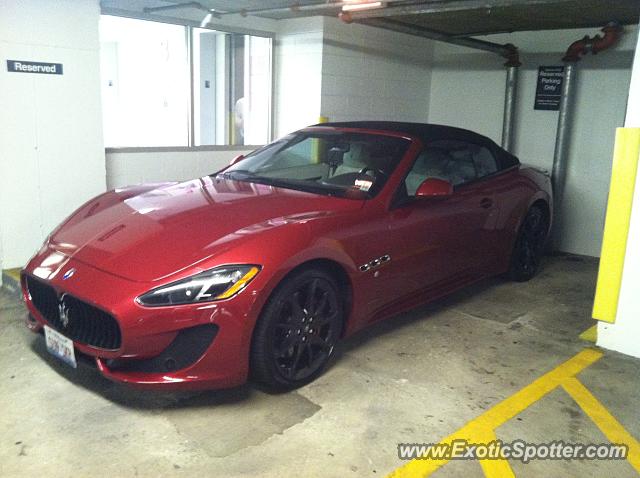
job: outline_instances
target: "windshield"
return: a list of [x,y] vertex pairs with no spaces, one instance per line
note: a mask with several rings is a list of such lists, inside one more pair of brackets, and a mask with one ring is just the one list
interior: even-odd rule
[[401,159],[408,147],[409,141],[401,138],[364,133],[316,132],[303,132],[290,135],[250,154],[221,173],[224,177],[237,180],[271,184],[275,186],[303,190],[320,194],[359,198],[374,196],[382,187]]

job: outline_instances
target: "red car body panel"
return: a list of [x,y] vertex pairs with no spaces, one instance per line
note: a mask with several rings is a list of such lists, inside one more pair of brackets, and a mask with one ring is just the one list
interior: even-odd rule
[[[35,332],[48,323],[31,300],[25,277],[31,276],[113,315],[121,327],[122,341],[119,350],[106,350],[75,342],[75,349],[95,359],[100,371],[110,379],[143,387],[180,388],[224,388],[247,381],[251,336],[261,311],[275,287],[295,268],[310,261],[328,261],[341,268],[348,282],[349,308],[343,335],[348,336],[372,322],[443,295],[482,278],[506,272],[519,224],[532,203],[541,200],[552,210],[549,178],[531,168],[517,166],[459,188],[450,197],[419,200],[401,208],[393,208],[394,194],[423,146],[421,139],[401,132],[340,128],[349,131],[404,137],[412,143],[381,191],[371,199],[338,198],[253,183],[208,177],[178,184],[148,185],[108,192],[86,203],[56,229],[23,271],[23,294],[32,319],[28,323]],[[134,299],[153,288],[225,264],[260,264],[261,270],[245,289],[231,298],[210,303],[149,308],[139,305]],[[203,324],[216,324],[220,329],[208,350],[189,367],[169,373],[148,373],[112,370],[108,360],[140,360],[158,355],[171,344],[181,330]],[[374,269],[362,271],[360,266],[387,254],[393,259]],[[71,267],[77,271],[68,281],[62,277]]]

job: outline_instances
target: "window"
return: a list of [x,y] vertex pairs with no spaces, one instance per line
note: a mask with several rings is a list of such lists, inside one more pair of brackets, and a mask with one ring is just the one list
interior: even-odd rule
[[225,33],[206,29],[193,28],[194,65],[194,145],[235,144],[244,144],[257,145],[269,142],[270,136],[271,62],[271,39],[246,35]]
[[447,165],[447,174],[451,183],[455,186],[457,186],[476,179],[476,172],[472,155],[469,147],[470,145],[466,143],[455,141],[449,141],[446,145],[452,160]]
[[100,23],[101,49],[101,72],[104,138],[106,146],[188,146],[189,84],[186,36],[184,27],[173,25],[116,17],[102,16]]
[[108,147],[141,146],[187,146],[241,144],[264,144],[269,142],[271,127],[271,86],[272,38],[223,32],[207,29],[102,15],[100,24],[101,46],[101,82],[104,116],[105,143]]
[[418,156],[405,180],[406,189],[408,196],[414,196],[417,189],[422,182],[428,178],[436,178],[448,181],[457,186],[476,179],[476,171],[472,154],[469,144],[459,141],[445,140],[447,141],[434,141]]
[[478,178],[490,175],[498,171],[496,160],[492,153],[487,148],[478,145],[472,144],[470,148],[472,152],[473,158],[477,173]]
[[318,134],[299,133],[290,135],[249,155],[223,172],[224,176],[232,179],[267,184],[328,194],[334,194],[361,199],[363,193],[373,196],[380,190],[404,154],[409,143],[406,139],[362,133]]

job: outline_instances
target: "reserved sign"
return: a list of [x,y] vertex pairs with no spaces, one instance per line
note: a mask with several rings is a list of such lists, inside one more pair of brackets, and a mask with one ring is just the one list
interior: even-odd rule
[[538,77],[535,99],[534,109],[539,110],[558,111],[559,109],[562,93],[562,86],[564,74],[564,66],[539,66]]
[[63,65],[59,63],[47,63],[16,60],[7,60],[7,68],[8,72],[36,73],[39,74],[48,74],[63,75]]

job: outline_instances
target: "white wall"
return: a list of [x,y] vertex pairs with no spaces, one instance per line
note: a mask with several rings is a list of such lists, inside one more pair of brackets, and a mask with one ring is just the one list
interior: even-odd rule
[[216,32],[194,32],[195,51],[200,53],[194,55],[194,72],[195,76],[194,87],[195,125],[194,124],[195,144],[200,145],[218,144],[216,140],[216,134],[218,127],[216,123],[216,113],[225,108],[217,106],[217,92],[219,88],[218,81],[223,75],[216,74],[216,65],[220,60],[217,55],[217,42],[224,42],[224,35]]
[[116,150],[107,150],[106,160],[107,180],[108,189],[144,183],[171,181],[183,181],[204,176],[216,172],[229,164],[233,158],[240,154],[246,154],[256,147],[240,146],[236,148],[222,148],[218,150],[181,150],[171,151],[150,149],[149,151],[142,150],[134,151],[126,149],[120,151]]
[[426,122],[428,118],[433,42],[413,36],[357,24],[346,24],[335,18],[325,17],[322,75],[322,115],[333,121],[368,120],[409,121]]
[[104,16],[100,22],[100,39],[108,49],[101,56],[101,86],[104,111],[104,143],[111,147],[150,146],[187,146],[188,140],[189,92],[189,76],[187,64],[188,50],[185,43],[184,27],[154,22],[144,22],[120,17]]
[[[611,324],[604,322],[598,322],[598,345],[640,358],[640,296],[637,292],[640,288],[640,228],[640,182],[637,177],[636,182],[629,228],[621,286],[615,323]],[[635,54],[629,97],[628,107],[624,127],[640,128],[640,41],[639,39]]]
[[[573,130],[570,145],[569,163],[564,203],[560,215],[564,220],[558,223],[560,239],[559,249],[569,252],[599,257],[609,183],[615,128],[623,124],[633,53],[638,28],[626,27],[626,33],[619,45],[596,56],[587,56],[578,63],[577,89]],[[429,116],[429,122],[459,126],[480,132],[500,143],[504,100],[505,70],[502,59],[493,54],[437,43],[434,54]],[[561,65],[561,59],[569,44],[583,36],[596,34],[598,29],[527,32],[487,36],[488,40],[499,43],[513,43],[521,49],[523,65],[520,69],[515,138],[515,153],[524,162],[550,170],[552,166],[558,112],[533,110],[538,66]]]
[[[65,217],[88,198],[105,190],[105,159],[102,135],[102,117],[100,104],[98,38],[99,2],[94,0],[2,0],[0,19],[0,137],[0,238],[1,246],[0,269],[22,266],[41,244],[46,235]],[[62,63],[64,75],[50,75],[7,72],[6,63],[7,59]]]
[[318,122],[321,108],[323,57],[323,32],[324,24],[322,16],[281,21],[276,39],[275,70],[275,138],[280,137],[298,129]]

